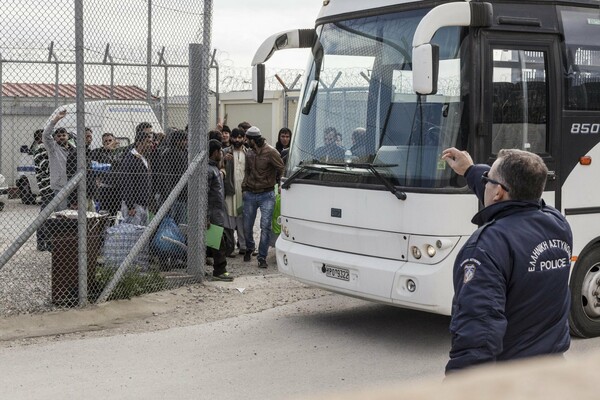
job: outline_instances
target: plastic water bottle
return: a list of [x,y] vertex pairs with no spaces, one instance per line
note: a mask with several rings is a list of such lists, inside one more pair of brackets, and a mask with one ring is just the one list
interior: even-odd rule
[[352,153],[350,149],[349,149],[347,150],[346,150],[344,155],[344,159],[346,166],[346,168],[344,169],[349,170],[350,168],[350,164],[352,164]]

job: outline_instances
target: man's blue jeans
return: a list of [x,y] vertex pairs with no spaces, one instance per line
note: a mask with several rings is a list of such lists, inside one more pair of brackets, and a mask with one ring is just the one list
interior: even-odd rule
[[256,249],[253,234],[253,230],[258,208],[261,213],[260,228],[260,241],[258,250],[258,259],[266,259],[270,241],[272,217],[275,203],[275,195],[274,191],[269,191],[261,193],[254,193],[247,191],[243,193],[244,225],[246,239],[246,248],[248,252]]

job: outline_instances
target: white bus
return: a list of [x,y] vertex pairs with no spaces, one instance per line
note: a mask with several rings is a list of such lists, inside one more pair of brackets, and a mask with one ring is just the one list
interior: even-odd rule
[[598,0],[491,0],[487,2],[383,0],[325,0],[314,29],[290,30],[267,38],[255,55],[255,93],[259,102],[264,79],[264,63],[276,50],[305,47],[311,50],[282,191],[281,234],[275,246],[279,271],[303,282],[342,294],[408,308],[450,315],[452,294],[452,269],[456,254],[476,227],[469,220],[481,207],[464,180],[439,159],[443,149],[453,146],[470,152],[476,162],[491,164],[501,148],[521,148],[540,154],[550,170],[543,199],[563,212],[575,233],[571,275],[572,307],[570,321],[573,334],[585,337],[600,336],[600,102],[600,10]]

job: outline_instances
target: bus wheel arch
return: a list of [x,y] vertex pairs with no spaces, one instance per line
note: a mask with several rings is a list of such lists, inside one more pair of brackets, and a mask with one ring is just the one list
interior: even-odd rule
[[569,316],[569,324],[571,332],[574,336],[586,338],[600,336],[600,242],[598,239],[593,243],[588,245],[582,254],[578,259],[572,271],[569,285],[571,290],[571,308]]

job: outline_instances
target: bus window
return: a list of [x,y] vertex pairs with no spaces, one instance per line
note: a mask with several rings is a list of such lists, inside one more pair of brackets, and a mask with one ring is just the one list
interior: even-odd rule
[[600,16],[597,10],[589,10],[570,8],[563,8],[560,13],[565,35],[565,40],[567,47],[568,64],[570,67],[567,75],[566,84],[567,88],[566,93],[567,97],[566,108],[573,110],[600,110],[600,47],[598,43],[598,38],[600,34]]
[[495,48],[493,52],[493,91],[492,152],[495,156],[502,148],[514,148],[526,150],[539,154],[547,153],[547,107],[546,103],[548,89],[545,70],[546,60],[546,52]]

